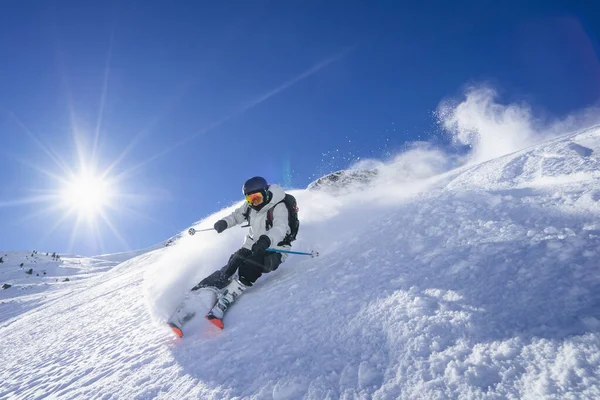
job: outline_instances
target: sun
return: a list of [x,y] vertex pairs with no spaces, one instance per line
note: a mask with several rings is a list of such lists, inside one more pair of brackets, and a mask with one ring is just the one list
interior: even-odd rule
[[79,216],[89,220],[93,220],[99,215],[101,215],[106,207],[110,205],[114,192],[113,188],[110,181],[95,173],[90,171],[83,170],[77,174],[72,176],[64,182],[60,195],[63,205],[73,211],[77,212]]

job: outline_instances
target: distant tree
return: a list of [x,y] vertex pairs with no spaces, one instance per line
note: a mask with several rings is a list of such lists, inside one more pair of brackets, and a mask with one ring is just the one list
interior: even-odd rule
[[31,267],[29,270],[25,271],[26,274],[30,274],[30,276],[33,272],[33,270]]
[[24,265],[24,263],[21,263],[20,266],[22,269]]
[[47,256],[50,254],[47,252],[46,255]]
[[4,263],[3,258],[4,257],[0,257],[0,263]]

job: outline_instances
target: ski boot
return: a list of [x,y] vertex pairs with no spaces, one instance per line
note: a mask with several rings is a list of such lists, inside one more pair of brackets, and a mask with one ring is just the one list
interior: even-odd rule
[[223,319],[224,315],[227,310],[235,301],[248,287],[244,284],[236,277],[232,279],[230,284],[224,288],[216,304],[206,316],[205,318],[216,326],[222,329],[224,328]]

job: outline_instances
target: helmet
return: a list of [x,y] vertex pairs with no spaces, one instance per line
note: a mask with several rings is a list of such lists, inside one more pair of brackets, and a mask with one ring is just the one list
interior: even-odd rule
[[270,193],[268,190],[269,186],[267,182],[264,178],[257,176],[247,180],[243,186],[242,191],[245,196],[247,201],[252,208],[258,211],[266,205],[270,200]]
[[262,177],[257,176],[247,180],[243,186],[242,190],[244,195],[246,195],[264,190],[266,191],[269,186],[266,180]]

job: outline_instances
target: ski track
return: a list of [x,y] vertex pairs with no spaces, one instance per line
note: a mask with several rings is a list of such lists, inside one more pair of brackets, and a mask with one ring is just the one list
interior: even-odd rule
[[[337,231],[333,226],[318,259],[291,258],[276,272],[263,277],[228,311],[223,332],[199,318],[190,322],[189,333],[180,341],[150,316],[143,289],[145,267],[168,253],[170,247],[144,254],[69,289],[57,287],[48,290],[51,299],[33,310],[21,309],[22,314],[0,326],[2,357],[0,398],[34,399],[51,398],[72,399],[229,398],[280,399],[596,399],[600,397],[600,182],[599,172],[600,134],[596,128],[482,164],[448,173],[436,188],[393,206],[356,216],[356,229]],[[327,226],[305,224],[300,235],[316,234]]]

